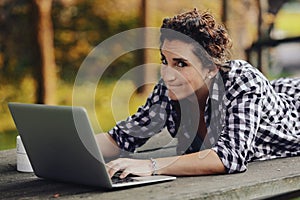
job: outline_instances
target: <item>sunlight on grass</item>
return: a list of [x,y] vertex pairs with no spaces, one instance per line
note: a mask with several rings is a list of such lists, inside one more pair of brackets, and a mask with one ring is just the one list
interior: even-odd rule
[[[128,81],[121,81],[117,84],[114,82],[102,82],[98,85],[96,93],[94,98],[95,100],[95,111],[91,110],[93,105],[85,108],[89,111],[95,112],[97,119],[93,118],[93,113],[89,113],[91,122],[96,133],[103,131],[105,132],[111,129],[118,121],[126,119],[130,115],[132,115],[136,111],[138,107],[144,104],[148,94],[141,95],[136,93],[136,88],[132,81],[126,80]],[[84,102],[86,101],[90,101],[90,99],[84,99],[87,97],[84,95],[80,96],[80,101]],[[82,94],[84,94],[86,88],[79,88],[80,92],[82,89]]]
[[0,150],[2,150],[14,148],[16,147],[16,137],[18,134],[19,133],[15,130],[7,130],[9,131],[4,131],[0,133]]
[[283,31],[286,35],[286,37],[300,36],[300,22],[299,20],[300,16],[300,12],[289,12],[281,10],[283,11],[279,12],[276,18],[275,25],[275,29],[277,29]]
[[32,78],[30,77],[24,77],[23,81],[19,85],[9,84],[11,83],[0,84],[0,134],[5,131],[14,129],[14,124],[10,115],[9,112],[7,105],[8,102],[24,102],[28,103],[34,101],[34,82]]

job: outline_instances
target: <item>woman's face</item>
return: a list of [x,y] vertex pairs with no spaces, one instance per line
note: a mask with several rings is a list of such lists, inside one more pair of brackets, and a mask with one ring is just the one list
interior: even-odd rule
[[[169,93],[169,97],[173,100],[179,100],[188,97],[197,91],[203,90],[204,88],[207,90],[205,82],[209,72],[209,69],[204,68],[198,57],[193,53],[193,47],[192,45],[179,40],[165,40],[161,48],[161,60],[162,62],[161,75],[168,89]],[[196,96],[200,99],[202,97]]]

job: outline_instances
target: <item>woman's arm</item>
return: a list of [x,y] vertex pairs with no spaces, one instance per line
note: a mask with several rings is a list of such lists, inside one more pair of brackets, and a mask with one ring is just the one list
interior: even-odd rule
[[100,133],[96,135],[96,138],[101,151],[104,157],[114,157],[119,155],[120,153],[120,149],[113,138],[107,133]]
[[216,174],[225,173],[225,168],[223,164],[217,154],[212,150],[208,149],[195,153],[179,156],[155,159],[155,170],[151,160],[142,160],[123,158],[118,159],[111,162],[107,164],[110,176],[112,176],[118,171],[123,171],[120,177],[123,178],[130,174],[142,176],[146,176],[150,175],[155,171],[156,174],[173,175],[178,176],[199,175]]
[[216,174],[225,173],[225,168],[223,164],[217,154],[211,149],[207,149],[199,152],[194,153],[176,157],[155,159],[158,171],[157,169],[156,173],[158,174],[175,175],[180,176],[199,175]]

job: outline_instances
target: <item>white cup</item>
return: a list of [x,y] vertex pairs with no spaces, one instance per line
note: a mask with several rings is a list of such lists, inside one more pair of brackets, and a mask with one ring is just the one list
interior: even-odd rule
[[21,172],[33,172],[33,170],[30,162],[27,155],[26,151],[24,147],[20,136],[17,136],[16,140],[17,148],[17,170]]

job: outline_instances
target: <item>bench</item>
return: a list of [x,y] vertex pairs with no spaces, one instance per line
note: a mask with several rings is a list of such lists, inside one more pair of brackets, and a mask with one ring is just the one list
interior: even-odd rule
[[[105,191],[99,188],[55,182],[38,178],[32,173],[21,173],[16,171],[16,148],[10,150],[0,151],[0,195],[1,199],[47,199],[51,198],[68,199],[121,199],[123,200],[136,198],[141,199],[170,199],[174,200],[179,199],[264,199],[268,198],[275,199],[287,199],[291,197],[300,197],[300,157],[295,157],[256,162],[250,163],[246,172],[237,174],[184,177],[179,177],[174,181],[119,190]],[[149,151],[145,150],[140,154],[145,156],[149,155]],[[172,143],[167,149],[168,154],[171,151]]]

